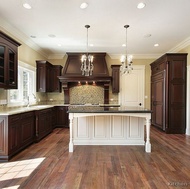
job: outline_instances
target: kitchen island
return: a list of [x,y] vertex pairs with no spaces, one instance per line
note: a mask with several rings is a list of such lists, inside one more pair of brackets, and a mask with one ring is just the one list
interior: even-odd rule
[[[123,107],[101,106],[70,106],[68,110],[69,115],[70,127],[70,133],[69,152],[73,152],[74,145],[145,145],[145,152],[151,152],[150,135],[150,130],[151,110],[146,109],[139,107]],[[144,137],[144,125],[146,125],[146,137]]]

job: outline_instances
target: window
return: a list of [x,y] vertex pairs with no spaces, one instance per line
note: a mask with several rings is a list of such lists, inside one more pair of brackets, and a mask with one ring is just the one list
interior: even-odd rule
[[12,89],[8,90],[8,106],[20,106],[27,105],[29,101],[30,104],[35,104],[36,102],[36,89],[35,72],[35,68],[29,65],[19,61],[18,68],[18,89]]

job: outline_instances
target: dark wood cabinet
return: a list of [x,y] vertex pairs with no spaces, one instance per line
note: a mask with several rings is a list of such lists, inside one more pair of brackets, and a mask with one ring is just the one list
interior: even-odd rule
[[17,79],[18,61],[18,46],[22,45],[4,33],[0,31],[0,88],[11,89],[17,89]]
[[48,109],[39,110],[35,111],[36,126],[35,141],[37,142],[39,141],[53,131],[52,120],[52,108],[48,108]]
[[120,91],[120,65],[111,65],[112,71],[112,92],[115,93],[119,93]]
[[68,111],[68,106],[58,106],[54,107],[56,108],[56,127],[69,127],[69,119],[67,111]]
[[151,65],[151,108],[153,112],[152,115],[152,125],[153,125],[163,130],[167,133],[185,134],[186,125],[186,75],[187,53],[167,53],[155,61]]
[[34,112],[27,112],[23,114],[21,114],[21,121],[20,125],[21,129],[21,136],[20,140],[22,148],[23,148],[34,142],[35,126],[35,121]]
[[24,113],[20,113],[7,116],[0,116],[0,161],[7,161],[13,156],[31,144],[39,141],[53,131],[53,124],[55,124],[53,121],[53,115],[56,116],[55,113],[54,108],[48,108],[46,109],[36,110],[32,111],[28,111]]
[[50,83],[51,85],[50,80],[51,82],[50,77],[51,76],[50,71],[52,66],[49,62],[45,61],[36,61],[37,65],[36,64],[37,70],[36,75],[37,73],[37,80],[36,78],[37,84],[37,92],[49,92],[51,91],[50,86],[51,88]]
[[53,65],[51,71],[51,88],[52,92],[60,92],[62,91],[61,88],[62,90],[61,86],[61,82],[59,80],[58,76],[61,76],[62,74],[62,68],[64,68],[60,65]]
[[61,74],[62,66],[58,65],[53,65],[47,61],[43,60],[38,60],[36,61],[37,73],[37,92],[61,92],[61,84],[58,78]]
[[11,157],[23,149],[34,142],[34,131],[35,127],[34,123],[34,112],[32,111],[33,112],[28,112],[20,114],[12,115],[8,116],[8,148],[7,146],[8,153],[7,155],[9,159]]
[[20,115],[11,115],[13,116],[9,116],[8,123],[8,155],[10,156],[14,154],[19,150],[20,146],[20,124],[21,120],[20,119]]

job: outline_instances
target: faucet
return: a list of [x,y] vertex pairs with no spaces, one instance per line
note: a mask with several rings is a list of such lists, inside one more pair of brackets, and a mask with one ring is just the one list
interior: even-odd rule
[[35,97],[33,98],[36,99],[36,97],[34,93],[31,94]]

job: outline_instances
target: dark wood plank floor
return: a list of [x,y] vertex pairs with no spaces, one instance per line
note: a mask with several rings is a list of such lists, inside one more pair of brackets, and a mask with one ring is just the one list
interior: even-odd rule
[[138,189],[142,188],[147,189],[184,188],[190,188],[190,136],[182,135],[166,134],[152,127],[151,130],[151,135],[152,153],[146,153],[144,150],[144,146],[74,146],[74,153],[68,153],[69,133],[69,129],[55,129],[53,133],[48,136],[38,143],[32,145],[14,157],[11,161],[11,163],[41,158],[45,158],[28,176],[9,178],[0,181],[0,188],[15,186],[20,186],[21,189],[134,189]]

